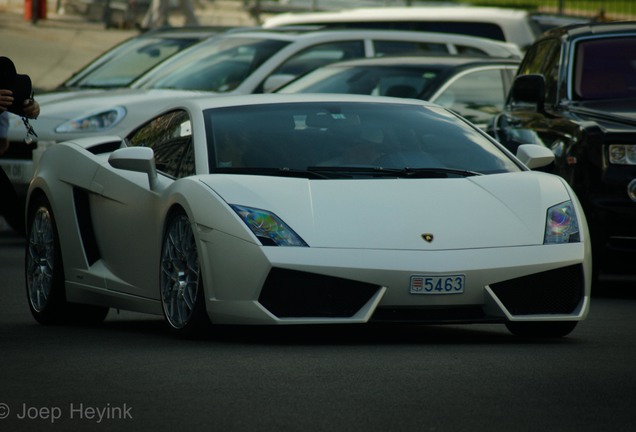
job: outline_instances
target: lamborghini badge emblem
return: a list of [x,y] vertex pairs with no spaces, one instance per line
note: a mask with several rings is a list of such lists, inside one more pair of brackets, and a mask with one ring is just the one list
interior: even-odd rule
[[434,240],[434,238],[433,234],[429,233],[425,233],[420,236],[427,242],[430,243]]

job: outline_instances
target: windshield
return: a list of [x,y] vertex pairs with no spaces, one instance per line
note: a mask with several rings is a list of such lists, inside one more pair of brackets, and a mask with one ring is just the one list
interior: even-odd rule
[[126,42],[93,62],[83,70],[63,84],[64,87],[83,88],[107,88],[126,87],[143,74],[161,62],[200,40],[196,37],[188,38],[176,38],[142,37]]
[[573,75],[574,98],[578,100],[592,100],[630,98],[636,97],[636,35],[627,37],[611,37],[588,39],[577,43],[575,54]]
[[497,173],[522,170],[495,143],[460,118],[443,108],[401,104],[324,102],[326,103],[302,103],[270,104],[206,110],[205,114],[211,172],[223,172],[247,174],[288,175],[306,176],[312,178],[384,177],[450,177]]
[[390,67],[378,66],[335,66],[333,67],[324,67],[308,74],[282,88],[277,92],[284,93],[338,93],[406,97],[416,98],[424,92],[438,76],[440,72],[439,68]]
[[237,38],[214,38],[197,45],[165,62],[137,83],[135,87],[158,89],[175,89],[222,92],[228,92],[233,90],[239,85],[257,68],[274,54],[289,43],[277,40],[235,37]]

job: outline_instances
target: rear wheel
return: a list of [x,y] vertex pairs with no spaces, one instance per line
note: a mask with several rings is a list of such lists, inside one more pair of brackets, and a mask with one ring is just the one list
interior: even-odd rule
[[506,326],[510,332],[517,336],[528,337],[556,338],[565,336],[572,332],[578,323],[578,321],[557,321],[543,322],[510,322],[506,323]]
[[172,332],[177,336],[183,338],[199,337],[205,335],[210,326],[205,306],[204,293],[196,244],[190,221],[183,212],[177,212],[169,218],[163,241],[161,256],[160,294],[165,318]]
[[25,259],[25,273],[26,287],[29,306],[33,316],[40,324],[58,324],[62,323],[95,324],[102,322],[108,313],[108,307],[68,303],[65,297],[63,262],[55,220],[50,204],[45,197],[41,196],[35,199],[29,215],[27,230],[27,239]]

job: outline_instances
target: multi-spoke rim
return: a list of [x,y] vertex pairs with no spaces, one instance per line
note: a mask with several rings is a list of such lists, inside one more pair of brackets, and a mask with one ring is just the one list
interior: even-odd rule
[[53,224],[49,210],[45,207],[40,207],[37,211],[34,216],[28,241],[28,246],[26,260],[26,274],[28,294],[31,305],[36,312],[41,312],[46,308],[53,285],[53,274],[55,262],[55,241]]
[[189,220],[185,215],[178,215],[172,222],[168,228],[163,244],[161,262],[161,293],[162,303],[165,315],[170,325],[177,329],[185,327],[192,317],[196,303],[199,281],[199,264],[196,246]]

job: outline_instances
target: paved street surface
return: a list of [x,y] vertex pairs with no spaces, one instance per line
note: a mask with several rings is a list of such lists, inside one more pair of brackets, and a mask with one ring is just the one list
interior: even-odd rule
[[46,327],[35,324],[27,308],[22,271],[23,239],[5,233],[0,239],[0,431],[107,431],[320,432],[453,432],[458,431],[519,432],[632,432],[636,424],[636,319],[636,295],[595,296],[588,321],[581,322],[570,337],[553,341],[516,339],[499,325],[351,327],[221,327],[205,341],[178,341],[168,334],[161,318],[112,310],[102,327]]

